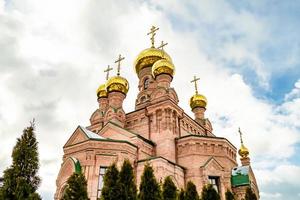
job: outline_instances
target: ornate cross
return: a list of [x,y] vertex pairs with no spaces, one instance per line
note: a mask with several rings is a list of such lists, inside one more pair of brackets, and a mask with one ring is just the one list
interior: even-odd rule
[[199,77],[198,79],[195,75],[194,78],[191,82],[192,84],[194,81],[196,94],[198,94],[197,81],[201,79]]
[[157,28],[154,26],[152,26],[149,33],[147,33],[147,35],[151,35],[151,39],[150,37],[151,43],[151,48],[155,48],[154,43],[154,36],[157,34],[155,33],[158,29],[159,31],[159,28]]
[[119,58],[114,62],[117,63],[118,63],[117,72],[118,77],[120,74],[120,65],[121,61],[125,59],[125,57],[122,57],[120,53],[119,56]]
[[168,43],[164,43],[164,41],[161,41],[161,45],[157,48],[160,49],[165,50],[163,49],[164,47],[164,46],[168,45]]
[[163,50],[164,46],[168,45],[168,43],[163,43],[165,42],[161,41],[161,45],[157,48],[162,50],[162,57],[164,57],[164,48]]
[[239,128],[238,132],[239,130],[241,144],[243,144],[242,133],[240,129],[240,126]]
[[106,80],[108,80],[109,76],[109,72],[114,69],[109,66],[111,65],[108,65],[107,69],[103,71],[106,73]]

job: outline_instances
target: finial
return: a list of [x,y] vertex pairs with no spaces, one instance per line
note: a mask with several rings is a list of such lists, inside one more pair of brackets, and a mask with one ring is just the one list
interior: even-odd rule
[[103,71],[106,73],[106,80],[108,80],[109,76],[109,72],[114,69],[109,66],[111,65],[108,65],[107,69]]
[[125,57],[122,57],[120,53],[119,56],[119,58],[114,62],[117,63],[118,63],[117,72],[118,77],[120,74],[120,65],[121,61],[125,59]]
[[149,33],[147,33],[147,35],[151,35],[150,39],[151,41],[151,48],[155,48],[154,44],[155,40],[154,42],[154,36],[157,34],[155,33],[158,29],[159,31],[159,28],[157,28],[154,26],[152,26]]
[[164,41],[161,41],[161,45],[157,48],[162,50],[162,56],[164,59],[164,46],[168,45],[168,43],[164,43]]
[[243,144],[242,133],[240,129],[240,126],[238,130],[238,131],[240,135],[240,139],[242,145]]
[[197,81],[201,79],[199,77],[198,79],[195,75],[194,78],[191,82],[192,84],[194,81],[195,86],[195,90],[196,94],[198,94]]

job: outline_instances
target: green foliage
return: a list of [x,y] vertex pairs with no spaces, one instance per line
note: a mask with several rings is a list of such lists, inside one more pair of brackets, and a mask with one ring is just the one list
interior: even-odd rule
[[182,188],[180,191],[177,199],[180,200],[185,200],[185,192]]
[[245,200],[257,200],[257,198],[255,194],[249,186],[246,190],[245,196]]
[[125,160],[123,164],[120,172],[119,175],[120,192],[120,199],[123,200],[136,200],[137,198],[137,188],[135,182],[134,174],[133,173],[133,169],[129,161],[127,160]]
[[211,184],[207,184],[209,185],[205,185],[202,190],[201,196],[202,200],[220,200],[220,197],[216,190],[215,190]]
[[67,184],[67,188],[66,188],[62,198],[62,200],[88,200],[87,187],[87,182],[83,174],[74,172],[68,179]]
[[104,184],[102,190],[101,196],[101,200],[119,200],[120,198],[120,191],[121,189],[119,181],[119,172],[115,164],[113,164],[109,167],[108,167],[104,176]]
[[176,200],[177,193],[177,189],[175,185],[170,176],[169,176],[165,178],[163,185],[163,190],[162,194],[163,200]]
[[185,193],[185,198],[183,199],[188,200],[199,200],[199,195],[198,195],[196,187],[193,182],[189,181],[187,184],[186,192]]
[[17,143],[13,149],[12,156],[12,164],[9,168],[4,171],[3,182],[3,186],[0,191],[0,195],[2,199],[12,199],[16,200],[31,199],[29,200],[41,199],[39,195],[36,192],[40,183],[40,179],[37,174],[39,168],[38,147],[38,143],[35,136],[34,129],[34,123],[31,123],[31,125],[23,130],[22,137],[17,139]]
[[234,194],[229,190],[227,190],[225,194],[226,200],[234,200],[235,198],[234,199]]
[[160,187],[154,175],[152,167],[148,164],[146,164],[144,168],[144,170],[141,179],[140,187],[139,200],[160,200],[161,198],[161,194]]

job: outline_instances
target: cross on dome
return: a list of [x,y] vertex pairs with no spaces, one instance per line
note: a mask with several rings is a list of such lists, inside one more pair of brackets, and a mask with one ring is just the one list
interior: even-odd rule
[[195,86],[195,90],[196,94],[198,94],[198,90],[197,81],[201,80],[199,79],[201,78],[197,78],[195,75],[194,78],[191,82],[192,84],[194,81]]
[[158,49],[162,49],[164,52],[164,48],[163,50],[164,46],[168,45],[168,43],[164,43],[164,41],[161,41],[161,44],[158,48]]
[[116,59],[115,63],[118,63],[117,72],[118,77],[120,74],[120,65],[121,61],[125,59],[125,57],[122,57],[120,53],[119,56],[117,60]]
[[108,80],[109,76],[109,72],[114,69],[112,67],[111,68],[109,64],[106,70],[103,71],[106,73],[106,80]]
[[152,26],[149,33],[147,33],[147,35],[151,35],[150,39],[151,41],[151,48],[155,48],[154,44],[155,40],[154,38],[156,34],[156,31],[160,29],[154,26]]
[[242,133],[240,127],[239,127],[238,131],[240,135],[240,139],[242,145],[243,144]]

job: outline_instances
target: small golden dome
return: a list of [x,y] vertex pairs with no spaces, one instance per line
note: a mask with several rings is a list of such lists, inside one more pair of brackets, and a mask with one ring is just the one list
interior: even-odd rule
[[242,142],[241,147],[238,152],[241,157],[244,158],[248,157],[249,154],[249,150],[245,147],[243,143]]
[[104,98],[108,96],[106,88],[106,85],[104,84],[102,84],[98,87],[97,92],[97,97],[100,98]]
[[115,91],[120,92],[121,92],[126,95],[129,89],[129,85],[128,81],[124,78],[120,76],[116,76],[112,77],[107,81],[106,85],[106,89],[108,93],[111,92]]
[[200,94],[197,94],[193,95],[190,99],[190,106],[192,110],[197,107],[201,107],[206,108],[207,102],[207,101],[206,97]]
[[160,49],[154,48],[150,48],[143,50],[137,57],[134,64],[137,75],[143,68],[150,66],[151,66],[157,61],[163,58],[164,58],[171,63],[172,63],[172,59],[171,58],[167,53]]
[[155,77],[161,74],[167,74],[171,76],[172,78],[175,72],[175,66],[169,61],[165,59],[162,59],[157,61],[153,64],[152,69],[152,73],[154,77]]

